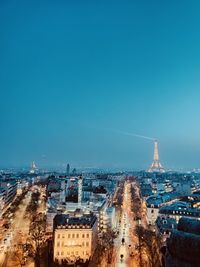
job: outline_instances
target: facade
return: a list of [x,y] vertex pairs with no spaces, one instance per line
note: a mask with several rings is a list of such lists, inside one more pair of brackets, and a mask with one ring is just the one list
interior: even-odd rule
[[53,246],[54,256],[54,261],[60,263],[65,262],[72,263],[78,261],[76,260],[81,260],[85,262],[90,259],[94,252],[96,247],[97,238],[98,232],[97,218],[94,214],[80,215],[74,215],[73,217],[68,214],[62,214],[60,215],[56,215],[54,219],[54,242]]
[[53,231],[53,223],[54,219],[57,214],[58,213],[51,211],[53,212],[49,212],[49,210],[46,215],[46,234],[52,235]]
[[98,221],[99,231],[104,232],[106,232],[108,228],[113,229],[115,229],[117,226],[116,214],[115,207],[108,207],[107,204],[107,202],[103,208],[99,210]]
[[175,219],[177,223],[179,222],[180,218],[184,217],[189,218],[197,219],[200,220],[200,209],[196,208],[191,208],[190,204],[185,202],[180,202],[180,201],[167,206],[160,208],[159,212],[159,216],[163,218],[171,218]]
[[163,206],[169,205],[170,204],[178,200],[178,195],[175,193],[162,193],[164,194],[159,194],[151,196],[150,197],[146,199],[146,204],[147,210],[146,208],[147,216],[147,223],[150,225],[155,225],[156,220],[159,214],[159,209]]
[[5,206],[6,192],[6,191],[4,188],[0,188],[0,219],[2,214],[2,213]]
[[117,225],[116,212],[115,207],[108,207],[106,210],[106,211],[107,227],[114,229],[118,226]]
[[166,218],[158,217],[156,221],[156,231],[159,236],[160,236],[160,240],[164,246],[165,244],[167,239],[170,235],[174,228],[175,230],[177,226],[176,220],[172,218]]
[[3,180],[5,181],[1,181],[0,184],[1,191],[0,192],[0,205],[1,203],[0,209],[0,213],[2,213],[4,209],[5,208],[13,201],[17,193],[17,184],[15,180]]
[[24,179],[17,182],[17,195],[21,195],[25,189],[26,190],[29,186],[29,181],[28,181]]

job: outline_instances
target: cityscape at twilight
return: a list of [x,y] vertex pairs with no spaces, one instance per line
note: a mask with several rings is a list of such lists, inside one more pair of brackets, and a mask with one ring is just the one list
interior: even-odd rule
[[176,0],[172,1],[144,0],[55,0],[0,0],[0,96],[1,100],[0,113],[0,267],[178,267],[200,267],[200,124],[198,120],[200,116],[200,29],[200,1]]

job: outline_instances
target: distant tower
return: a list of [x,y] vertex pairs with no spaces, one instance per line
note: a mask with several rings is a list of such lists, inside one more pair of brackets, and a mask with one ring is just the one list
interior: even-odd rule
[[76,175],[76,169],[75,167],[72,171],[72,175]]
[[31,168],[30,173],[35,173],[35,172],[37,168],[34,161],[31,163]]
[[60,203],[64,203],[66,199],[66,181],[63,179],[62,178],[61,185],[60,199]]
[[71,165],[67,164],[66,171],[66,175],[69,176],[70,174],[70,166]]
[[161,172],[161,173],[165,172],[165,171],[161,164],[159,160],[158,146],[158,142],[156,139],[154,142],[154,155],[153,162],[151,166],[148,171],[149,172]]
[[78,179],[78,206],[80,207],[81,206],[82,198],[82,190],[83,178],[81,175]]

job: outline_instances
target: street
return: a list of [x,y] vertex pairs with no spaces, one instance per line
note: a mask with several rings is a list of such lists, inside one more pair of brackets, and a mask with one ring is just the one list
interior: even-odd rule
[[0,267],[4,266],[9,267],[18,266],[18,264],[14,258],[13,257],[12,252],[15,246],[19,244],[20,242],[24,242],[25,241],[27,236],[28,236],[30,220],[29,218],[25,218],[24,214],[25,216],[26,209],[31,199],[31,194],[27,193],[21,204],[20,203],[19,208],[16,212],[15,215],[12,220],[11,228],[6,231],[4,238],[1,245],[2,249],[0,253]]
[[135,223],[133,219],[133,216],[131,208],[131,191],[130,193],[131,183],[129,182],[125,182],[124,187],[123,200],[121,218],[121,222],[119,226],[119,234],[115,242],[116,251],[115,253],[114,266],[119,267],[127,267],[132,266],[137,267],[138,265],[137,257],[133,248],[134,248],[137,241],[137,239],[134,234]]
[[[20,261],[25,258],[20,253],[16,256],[14,252],[18,249],[20,244],[25,244],[29,236],[29,232],[31,220],[31,216],[27,212],[27,208],[31,201],[32,197],[32,190],[38,190],[40,193],[39,200],[38,200],[36,213],[45,213],[46,209],[45,194],[45,188],[38,186],[33,186],[28,192],[25,196],[21,203],[19,204],[18,208],[14,214],[13,213],[13,218],[10,219],[11,223],[10,229],[6,230],[0,244],[0,267],[16,267],[20,266]],[[26,261],[26,266],[32,267],[33,261]]]

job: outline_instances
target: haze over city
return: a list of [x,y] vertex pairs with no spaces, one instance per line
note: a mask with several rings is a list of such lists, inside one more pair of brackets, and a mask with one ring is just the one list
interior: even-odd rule
[[0,166],[29,166],[31,161],[35,160],[39,166],[61,166],[69,161],[72,165],[85,167],[147,169],[152,162],[153,152],[153,142],[136,136],[126,135],[121,132],[158,138],[161,161],[166,168],[178,169],[182,168],[187,169],[199,167],[200,161],[200,125],[198,121],[200,114],[199,98],[200,66],[200,37],[199,28],[200,22],[199,11],[200,5],[198,1],[153,1],[47,1],[23,1],[0,1],[0,30],[1,34],[0,51],[0,95],[1,99],[0,112],[1,129],[0,134],[0,145],[1,151]]

